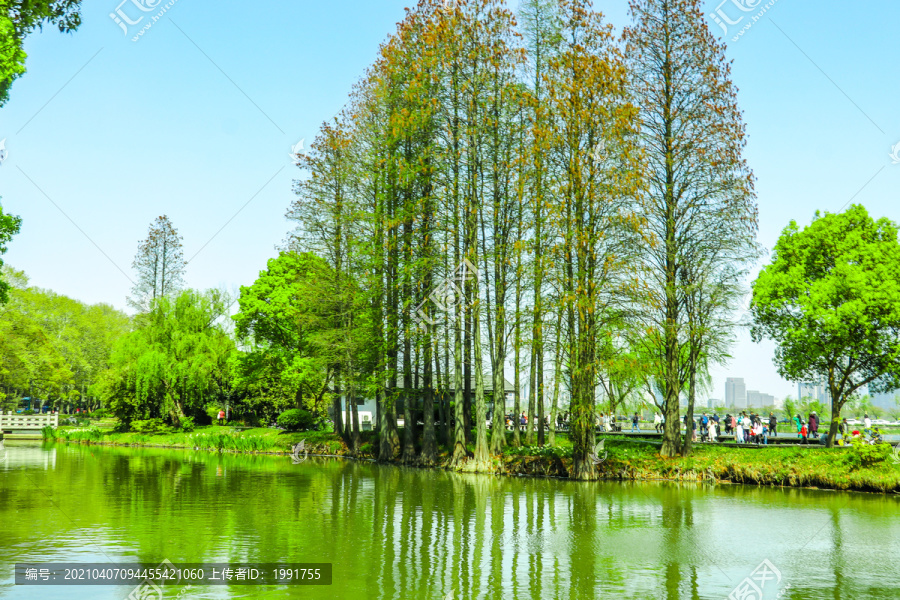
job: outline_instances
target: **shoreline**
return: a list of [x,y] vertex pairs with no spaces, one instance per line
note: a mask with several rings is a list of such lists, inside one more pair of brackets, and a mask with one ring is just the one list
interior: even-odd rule
[[[780,448],[773,446],[755,451],[739,447],[694,445],[692,456],[667,459],[657,455],[657,446],[652,441],[634,440],[617,440],[606,438],[607,456],[598,467],[598,481],[659,481],[743,485],[887,494],[900,494],[900,464],[896,464],[882,451],[873,462],[860,464],[852,449],[831,450],[823,448]],[[450,468],[447,451],[440,453],[436,464],[403,463],[398,460],[380,461],[370,452],[373,448],[371,442],[361,443],[361,452],[354,456],[339,437],[329,434],[268,432],[265,442],[269,447],[227,447],[228,440],[240,439],[242,435],[219,431],[215,440],[219,447],[207,445],[211,436],[184,434],[187,443],[179,443],[169,434],[155,435],[123,433],[111,433],[101,437],[115,436],[120,439],[76,439],[62,431],[55,441],[92,445],[214,451],[234,453],[290,456],[293,444],[305,439],[308,456],[361,460],[386,465],[447,470],[513,477],[534,477],[568,479],[572,464],[571,451],[560,447],[519,447],[491,457],[489,469],[477,469],[474,465]],[[309,437],[329,438],[310,442]]]

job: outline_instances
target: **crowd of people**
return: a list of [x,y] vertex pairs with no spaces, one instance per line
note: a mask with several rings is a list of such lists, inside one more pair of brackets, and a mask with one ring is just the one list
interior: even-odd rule
[[[767,418],[752,412],[742,411],[735,415],[728,414],[724,417],[704,412],[692,421],[685,414],[682,425],[683,431],[687,429],[689,421],[692,433],[692,440],[703,442],[715,442],[723,435],[734,435],[735,443],[748,443],[767,446],[769,437],[778,437],[778,419],[771,411]],[[624,424],[630,421],[631,427],[629,431],[640,433],[640,415],[636,412],[630,417],[617,417],[614,413],[599,412],[595,417],[595,425],[598,432],[622,432]],[[812,410],[805,420],[800,414],[795,415],[790,421],[791,429],[803,443],[809,443],[810,438],[819,440],[820,417]],[[839,432],[842,438],[874,435],[869,417],[865,414],[864,433],[857,430],[852,430],[845,417],[839,425]],[[507,414],[505,420],[506,429],[511,431],[516,425],[523,431],[528,427],[528,415],[523,411],[520,415]],[[556,418],[556,431],[568,431],[570,427],[570,411],[560,411]],[[663,433],[665,426],[665,417],[662,413],[656,412],[653,419],[654,429],[657,433]],[[548,414],[544,419],[544,429],[549,429],[552,419]]]

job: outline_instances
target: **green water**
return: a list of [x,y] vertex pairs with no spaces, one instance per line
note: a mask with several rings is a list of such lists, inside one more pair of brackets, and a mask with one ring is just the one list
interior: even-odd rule
[[690,486],[669,484],[591,483],[454,474],[329,459],[311,459],[297,466],[284,456],[253,456],[187,451],[8,442],[0,454],[0,598],[125,599],[134,586],[15,586],[12,565],[17,562],[214,562],[332,562],[334,584],[321,587],[214,586],[166,589],[166,597],[197,598],[352,598],[495,599],[588,598],[724,599],[766,559],[781,577],[766,581],[762,598],[813,599],[900,599],[900,498],[875,495],[731,486]]

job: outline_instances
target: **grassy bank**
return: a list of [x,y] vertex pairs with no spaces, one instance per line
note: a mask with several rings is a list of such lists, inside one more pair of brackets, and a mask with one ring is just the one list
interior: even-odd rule
[[[606,479],[726,482],[759,485],[807,487],[887,493],[900,493],[900,465],[894,463],[891,445],[869,446],[847,449],[827,449],[821,446],[791,447],[736,448],[724,446],[695,445],[692,457],[665,459],[658,455],[658,442],[606,439],[604,461],[597,467],[601,477]],[[348,449],[339,437],[329,432],[305,432],[291,433],[265,428],[250,429],[238,432],[227,427],[209,426],[190,432],[156,434],[120,433],[98,428],[60,428],[54,432],[58,441],[97,444],[183,448],[217,451],[270,453],[289,453],[293,445],[304,439],[309,454],[350,456]],[[566,435],[557,437],[557,447],[507,447],[502,456],[493,462],[498,474],[555,477],[567,477],[572,465],[572,446]],[[360,458],[376,459],[377,440],[375,432],[363,432]],[[450,454],[442,447],[439,459],[445,467]]]

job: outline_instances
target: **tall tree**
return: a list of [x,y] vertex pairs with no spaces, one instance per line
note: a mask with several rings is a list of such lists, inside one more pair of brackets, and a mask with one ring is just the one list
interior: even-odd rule
[[137,276],[137,280],[128,301],[131,306],[142,312],[148,312],[155,300],[165,297],[173,297],[182,289],[185,266],[182,247],[182,239],[168,217],[164,215],[157,218],[150,226],[147,237],[140,243],[133,264]]
[[[553,250],[563,267],[559,273],[562,305],[568,316],[569,349],[568,354],[572,380],[571,391],[573,466],[570,476],[575,479],[594,479],[597,470],[589,457],[593,440],[595,393],[599,377],[600,357],[597,351],[597,340],[602,330],[614,317],[621,289],[632,229],[637,225],[629,209],[637,189],[638,162],[630,142],[635,132],[637,109],[628,102],[624,60],[613,42],[611,27],[603,24],[601,14],[592,11],[585,0],[560,2],[563,13],[562,43],[559,54],[548,62],[548,101],[554,117],[550,139],[553,168],[552,190],[558,199],[554,206],[553,219],[560,236]],[[599,160],[596,151],[599,146],[607,149]]]
[[[688,333],[687,291],[700,276],[700,271],[713,272],[717,269],[698,266],[712,256],[717,267],[753,254],[757,220],[753,176],[741,154],[745,145],[745,132],[723,47],[708,31],[700,0],[630,0],[630,12],[635,24],[624,31],[632,94],[641,107],[641,145],[644,152],[644,186],[642,215],[646,222],[642,266],[634,284],[636,303],[641,307],[637,314],[646,332],[640,339],[660,344],[649,351],[662,366],[663,407],[666,417],[661,455],[670,457],[680,452],[680,402],[682,393],[698,364],[698,334],[707,333],[697,327]],[[719,243],[731,246],[727,252],[719,252]]]
[[781,375],[790,381],[826,381],[831,394],[832,412],[827,447],[833,447],[842,408],[864,385],[875,391],[900,390],[900,247],[897,224],[885,218],[875,221],[862,206],[854,204],[842,214],[818,213],[810,225],[802,229],[793,220],[784,230],[775,247],[772,262],[763,268],[753,285],[753,339],[758,342],[764,337],[776,341],[775,363]]

